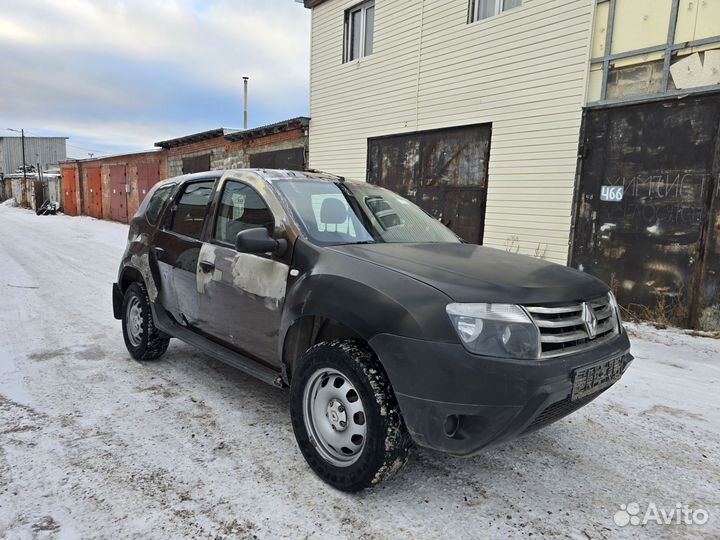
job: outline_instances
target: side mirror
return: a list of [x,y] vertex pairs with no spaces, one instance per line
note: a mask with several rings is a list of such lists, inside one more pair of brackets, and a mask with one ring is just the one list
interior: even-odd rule
[[235,247],[238,252],[245,253],[258,254],[271,253],[279,256],[283,256],[287,249],[287,240],[283,239],[277,240],[273,239],[265,227],[259,227],[243,231],[237,234],[235,241]]

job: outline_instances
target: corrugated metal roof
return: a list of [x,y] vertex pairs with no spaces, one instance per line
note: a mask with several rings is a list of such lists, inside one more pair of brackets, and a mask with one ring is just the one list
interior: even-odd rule
[[233,133],[240,130],[234,129],[220,128],[210,130],[163,141],[156,142],[154,146],[167,149],[190,144],[211,139]]
[[151,155],[157,153],[162,152],[162,148],[157,148],[143,151],[125,153],[105,154],[94,156],[91,158],[69,158],[61,161],[61,163],[90,162],[100,162],[105,161],[120,160],[123,158],[133,158],[144,155]]
[[156,147],[168,149],[203,141],[223,136],[229,141],[237,141],[249,139],[299,128],[308,128],[310,119],[307,117],[296,117],[290,119],[246,130],[223,128],[218,128],[155,143]]
[[225,135],[225,138],[229,141],[236,141],[250,139],[300,128],[307,129],[311,118],[305,117],[296,117],[291,119],[286,120],[246,130],[239,131]]

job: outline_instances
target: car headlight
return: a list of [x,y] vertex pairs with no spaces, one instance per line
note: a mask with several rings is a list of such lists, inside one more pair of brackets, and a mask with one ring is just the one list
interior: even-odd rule
[[618,333],[622,333],[624,329],[623,328],[622,320],[619,306],[613,292],[608,292],[608,298],[609,304],[614,312],[615,316],[616,325],[615,329]]
[[483,355],[509,358],[528,359],[536,359],[540,357],[540,335],[538,329],[524,309],[517,305],[480,303],[466,304],[453,303],[446,306],[446,310],[464,347],[470,352]]

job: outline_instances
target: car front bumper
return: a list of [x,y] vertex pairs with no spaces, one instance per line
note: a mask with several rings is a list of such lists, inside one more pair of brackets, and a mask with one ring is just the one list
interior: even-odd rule
[[633,359],[627,334],[623,333],[597,347],[577,354],[546,360],[522,360],[485,357],[472,354],[459,344],[431,342],[385,334],[377,335],[370,341],[389,377],[408,429],[414,441],[419,445],[456,455],[469,455],[489,446],[501,443],[554,422],[590,402],[604,390],[575,401],[571,400],[574,372],[578,369],[616,358],[623,359],[623,373]]

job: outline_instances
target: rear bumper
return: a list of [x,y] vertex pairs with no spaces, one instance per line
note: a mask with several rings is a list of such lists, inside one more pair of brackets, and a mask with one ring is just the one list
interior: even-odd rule
[[122,320],[122,314],[123,294],[118,284],[119,283],[113,283],[112,290],[113,314],[115,319]]
[[[489,446],[498,444],[553,422],[592,401],[600,392],[576,401],[571,401],[572,375],[576,369],[622,356],[625,371],[632,360],[627,335],[623,334],[597,348],[567,357],[539,361],[490,358],[470,354],[459,344],[431,342],[383,334],[371,339],[370,344],[379,356],[392,384],[409,432],[417,444],[456,455],[469,455]],[[457,430],[451,434],[455,425],[457,420]]]

